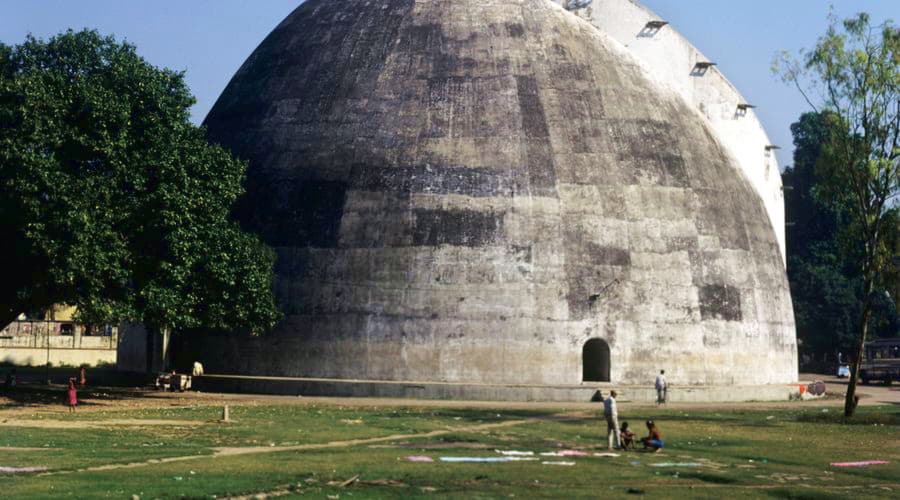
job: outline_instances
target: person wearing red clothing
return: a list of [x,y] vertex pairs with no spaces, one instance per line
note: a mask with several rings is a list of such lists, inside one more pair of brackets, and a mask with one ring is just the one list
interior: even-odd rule
[[75,385],[75,378],[69,378],[68,397],[68,404],[70,413],[74,413],[77,405],[77,393]]

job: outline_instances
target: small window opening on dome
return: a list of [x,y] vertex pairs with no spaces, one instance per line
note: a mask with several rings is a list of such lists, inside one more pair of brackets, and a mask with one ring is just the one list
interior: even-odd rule
[[594,0],[567,0],[565,4],[565,10],[576,10],[580,9],[585,8],[592,4]]
[[610,348],[606,341],[598,338],[594,338],[587,341],[583,348],[582,365],[583,363],[583,382],[610,382]]
[[746,103],[739,103],[737,106],[736,116],[745,116],[747,115],[749,110],[752,109],[756,108],[756,106]]
[[704,76],[713,66],[717,66],[717,63],[713,62],[705,61],[701,61],[696,63],[691,73],[691,76]]
[[645,25],[639,33],[637,37],[651,38],[661,31],[661,29],[669,24],[669,22],[660,20],[651,20]]

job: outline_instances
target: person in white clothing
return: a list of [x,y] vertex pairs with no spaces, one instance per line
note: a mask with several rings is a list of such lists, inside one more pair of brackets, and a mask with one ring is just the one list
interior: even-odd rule
[[604,407],[604,414],[607,424],[608,450],[612,450],[615,443],[615,448],[620,448],[621,446],[620,435],[618,423],[617,405],[615,399],[617,395],[616,391],[611,391],[610,396],[603,401]]
[[656,377],[655,386],[657,393],[657,405],[661,404],[666,403],[667,395],[667,382],[665,376],[665,370],[661,370],[659,375]]

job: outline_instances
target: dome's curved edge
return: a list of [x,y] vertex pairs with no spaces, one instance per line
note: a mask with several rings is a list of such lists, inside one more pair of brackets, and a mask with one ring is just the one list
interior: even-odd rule
[[[737,104],[749,104],[739,90],[722,72],[718,66],[713,66],[700,76],[692,76],[692,66],[709,59],[682,34],[669,24],[648,36],[645,31],[648,22],[660,20],[658,15],[636,0],[597,0],[589,6],[569,13],[588,22],[633,56],[658,81],[682,95],[710,125],[719,140],[733,157],[762,200],[779,244],[783,264],[786,264],[786,243],[784,199],[779,166],[775,154],[766,148],[772,142],[752,107],[739,112]],[[564,4],[567,0],[548,0],[558,5]]]

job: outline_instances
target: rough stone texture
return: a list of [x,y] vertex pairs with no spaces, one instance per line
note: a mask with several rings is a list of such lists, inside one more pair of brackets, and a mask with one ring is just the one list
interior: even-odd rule
[[230,336],[199,343],[196,352],[209,372],[363,379],[546,384],[579,384],[582,376],[582,346],[591,338],[605,339],[611,349],[613,383],[649,383],[662,367],[676,385],[793,383],[797,377],[795,332],[789,293],[777,242],[760,198],[704,120],[678,93],[656,83],[626,50],[550,0],[379,0],[334,2],[309,0],[289,16],[244,64],[207,118],[210,136],[250,162],[247,199],[238,212],[248,226],[260,232],[278,251],[276,294],[287,317],[274,333],[261,340]]
[[[763,201],[785,261],[785,222],[784,199],[779,167],[775,153],[766,148],[771,141],[753,109],[740,109],[739,104],[750,104],[716,66],[700,71],[696,63],[711,60],[695,47],[670,24],[660,28],[648,27],[648,22],[661,20],[658,16],[635,0],[599,0],[571,13],[589,21],[605,35],[620,43],[650,71],[655,79],[672,88],[697,109],[708,121],[717,138],[732,156]],[[561,5],[568,4],[567,0],[554,0]]]

